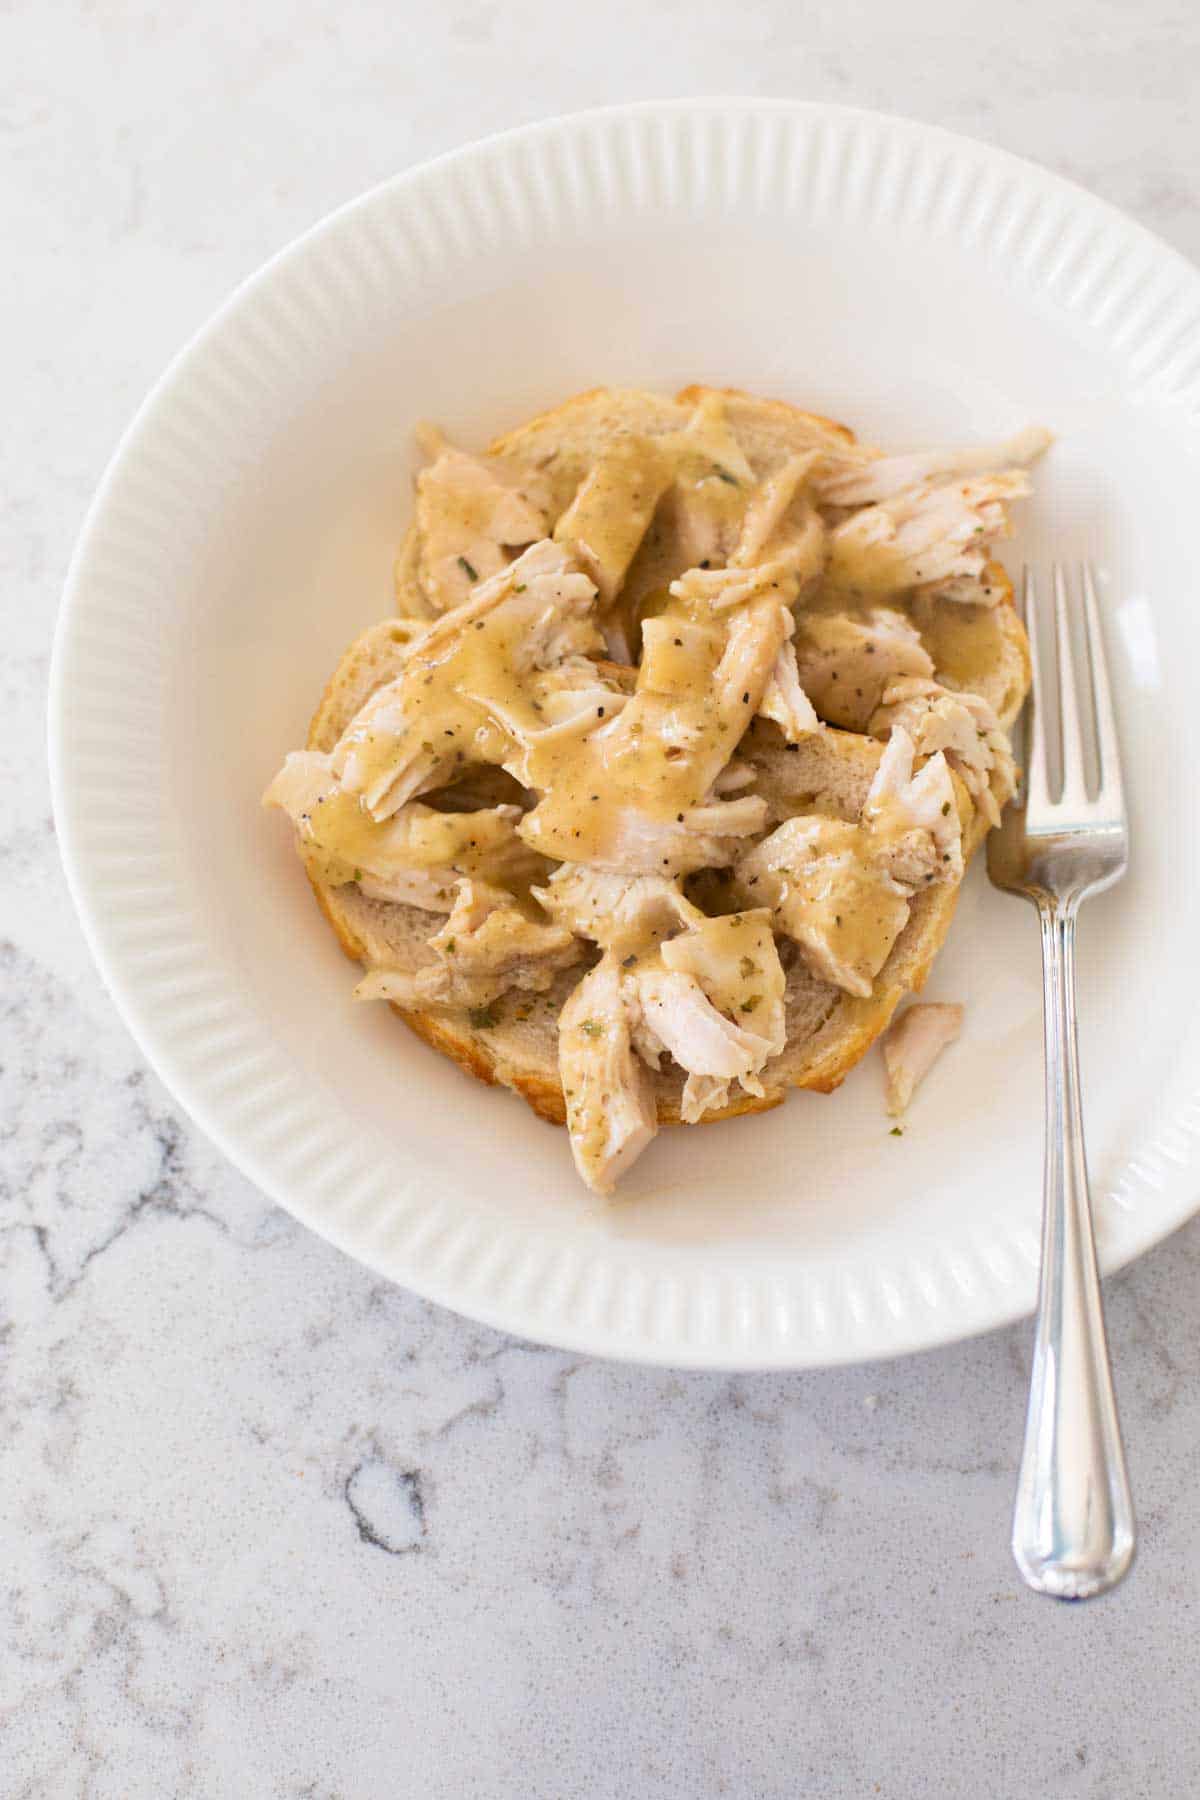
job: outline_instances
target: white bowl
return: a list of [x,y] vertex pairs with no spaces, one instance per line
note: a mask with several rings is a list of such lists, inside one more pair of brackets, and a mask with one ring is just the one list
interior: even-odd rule
[[647,1361],[729,1367],[812,1365],[920,1349],[1028,1310],[1035,1293],[1041,1126],[1039,960],[1034,917],[973,871],[931,992],[967,1001],[967,1030],[920,1095],[903,1138],[890,1136],[874,1057],[831,1099],[801,1094],[766,1118],[661,1136],[614,1204],[596,1203],[576,1183],[565,1138],[425,1049],[385,1010],[351,1003],[352,974],[317,912],[281,825],[257,800],[349,638],[390,609],[390,563],[409,510],[413,422],[431,416],[468,445],[579,389],[601,383],[728,383],[802,402],[888,444],[996,436],[1036,419],[1061,435],[1040,476],[1032,529],[1068,554],[1088,548],[1102,566],[1135,810],[1134,872],[1083,916],[1081,1026],[1102,1253],[1109,1268],[1155,1242],[1195,1205],[1196,1109],[1196,603],[1191,595],[1200,390],[1200,279],[1182,260],[1093,198],[1009,156],[919,125],[826,106],[725,101],[626,107],[520,130],[396,178],[317,227],[244,286],[178,358],[141,410],[103,481],[74,560],[56,650],[50,723],[56,810],[71,885],[96,958],[143,1050],[192,1116],[248,1175],[299,1218],[392,1278],[481,1320],[555,1344]]

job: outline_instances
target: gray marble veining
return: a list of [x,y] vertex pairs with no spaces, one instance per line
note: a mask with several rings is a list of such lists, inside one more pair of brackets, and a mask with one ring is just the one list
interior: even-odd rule
[[472,136],[549,112],[638,95],[748,91],[840,99],[928,117],[1041,158],[1130,209],[1189,253],[1200,256],[1195,100],[1200,21],[1175,0],[914,5],[614,4],[590,15],[535,0],[453,0],[443,7],[289,4],[96,8],[19,3],[0,14],[0,174],[6,253],[0,279],[5,406],[0,552],[6,635],[0,689],[0,1491],[6,1571],[0,1598],[0,1787],[5,1795],[77,1800],[619,1797],[1176,1796],[1200,1789],[1194,1643],[1200,1575],[1200,1226],[1194,1224],[1111,1285],[1110,1320],[1142,1528],[1141,1564],[1120,1594],[1089,1609],[1057,1609],[1022,1590],[1005,1548],[1029,1352],[1026,1328],[898,1364],[800,1377],[689,1376],[606,1366],[500,1338],[381,1283],[272,1208],[210,1149],[146,1071],[93,974],[58,870],[44,764],[44,694],[56,598],[84,509],[120,429],[163,362],[239,278],[329,207],[401,166]]

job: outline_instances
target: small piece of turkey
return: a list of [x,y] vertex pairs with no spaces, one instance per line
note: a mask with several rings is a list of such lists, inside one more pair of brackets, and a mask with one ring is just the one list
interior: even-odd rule
[[657,875],[630,877],[564,861],[545,885],[532,890],[547,915],[581,938],[587,938],[621,958],[644,951],[682,928],[700,922],[706,916],[688,901],[677,882]]
[[725,566],[695,566],[670,583],[669,594],[695,614],[717,613],[767,595],[793,606],[802,593],[822,575],[826,562],[826,530],[805,486],[817,460],[816,452],[790,457],[783,467],[745,495],[737,543]]
[[[653,439],[633,434],[617,441],[598,458],[571,503],[555,524],[554,539],[566,548],[595,583],[603,610],[611,610],[660,500],[674,474],[673,460],[665,448]],[[626,621],[613,617],[605,634],[612,657],[627,664],[634,660]]]
[[840,506],[863,506],[892,499],[902,493],[929,489],[965,478],[1030,467],[1052,443],[1052,434],[1043,427],[1030,426],[1000,444],[879,456],[840,463],[832,456],[825,458],[815,483],[824,502]]
[[657,1111],[649,1068],[634,1052],[630,1014],[623,999],[621,969],[610,953],[577,985],[561,1009],[558,1029],[559,1061],[571,1146],[577,1169],[587,1185],[600,1194],[609,1193],[657,1133]]
[[[631,659],[641,620],[657,611],[671,582],[688,571],[723,567],[737,549],[751,507],[762,493],[758,478],[729,423],[725,396],[710,391],[701,394],[683,429],[670,430],[650,440],[636,431],[629,442],[649,446],[654,485],[660,487],[660,500],[631,559],[626,548],[618,598],[605,619],[605,629],[614,655]],[[633,515],[642,524],[640,501],[648,484],[639,481]],[[576,509],[573,505],[555,532],[562,538]],[[598,468],[602,471],[610,456],[602,456]]]
[[426,430],[423,441],[434,458],[417,476],[416,518],[419,546],[418,579],[432,611],[440,614],[464,603],[475,584],[491,578],[508,564],[508,549],[525,546],[547,536],[547,516],[508,468],[495,461],[466,453],[446,444],[437,431]]
[[[608,1193],[658,1129],[652,1101],[647,1107],[647,1066],[657,1070],[665,1053],[687,1074],[680,1114],[687,1123],[724,1104],[732,1083],[761,1096],[760,1071],[785,1048],[784,974],[766,909],[711,919],[689,904],[673,885],[648,876],[626,884],[626,894],[613,896],[614,877],[577,869],[556,873],[557,893],[542,895],[550,909],[570,917],[575,929],[590,927],[607,947],[601,961],[571,996],[559,1022],[559,1064],[573,1153],[580,1175],[596,1192]],[[605,904],[614,897],[624,916],[615,919]],[[621,956],[619,946],[628,941],[642,946]],[[675,935],[657,937],[674,924],[682,925]]]
[[872,716],[881,704],[886,688],[905,677],[932,678],[935,668],[918,631],[906,616],[893,608],[877,607],[857,616],[839,613],[809,612],[800,614],[795,641],[796,680],[821,719],[848,730],[865,731]]
[[749,903],[771,907],[777,927],[793,939],[815,975],[865,999],[908,919],[910,898],[919,888],[937,882],[956,883],[962,875],[961,821],[951,775],[944,754],[931,757],[914,777],[912,740],[899,728],[888,742],[858,823],[802,815],[786,821],[739,860],[734,870],[739,891]]
[[462,813],[437,811],[418,802],[410,803],[384,821],[376,821],[338,780],[331,757],[315,751],[292,752],[262,798],[265,805],[282,808],[296,825],[300,847],[310,871],[333,887],[356,881],[367,896],[435,911],[449,911],[455,901],[456,885],[468,875],[504,887],[526,886],[546,873],[546,863],[531,851],[516,832],[522,810],[511,804]]
[[916,1089],[944,1048],[959,1036],[965,1011],[961,1004],[918,1003],[909,1006],[889,1029],[881,1041],[887,1084],[887,1111],[893,1116],[900,1116],[906,1109]]
[[[831,586],[861,595],[884,595],[931,584],[944,584],[947,597],[958,597],[961,580],[976,581],[986,567],[989,546],[1008,532],[1007,504],[1030,492],[1028,467],[1050,444],[1050,433],[1032,427],[1004,445],[967,450],[931,452],[852,463],[840,468],[832,458],[813,480],[823,503],[853,509],[830,532],[828,578]],[[979,589],[967,589],[974,599]]]
[[719,566],[732,553],[737,543],[750,494],[755,485],[755,474],[729,424],[723,396],[710,392],[700,399],[684,431],[674,439],[674,478],[667,503],[668,516],[664,522],[681,569]]
[[454,903],[442,929],[427,941],[437,960],[410,970],[382,965],[370,970],[355,990],[356,999],[383,999],[406,1006],[483,1007],[512,988],[542,993],[552,986],[558,973],[583,959],[583,945],[567,928],[532,917],[510,894],[477,880],[460,881]]
[[993,827],[1000,822],[1000,810],[1016,789],[1016,768],[1008,738],[989,703],[977,694],[953,692],[933,681],[917,677],[906,677],[889,684],[869,721],[870,734],[885,739],[899,726],[912,739],[917,755],[930,756],[942,750]]
[[786,1043],[784,1000],[786,980],[775,942],[771,914],[766,908],[697,921],[690,929],[663,942],[648,966],[639,961],[632,972],[645,1035],[658,1042],[687,1073],[681,1109],[685,1122],[697,1122],[705,1112],[724,1104],[732,1082],[760,1098],[764,1092],[758,1075],[771,1058],[782,1053]]

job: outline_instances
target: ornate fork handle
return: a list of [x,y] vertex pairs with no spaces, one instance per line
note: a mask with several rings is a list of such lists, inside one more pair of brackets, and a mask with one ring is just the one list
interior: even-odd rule
[[1038,1590],[1057,1597],[1082,1599],[1108,1590],[1124,1576],[1134,1555],[1134,1517],[1108,1354],[1089,1197],[1076,1043],[1074,944],[1078,900],[1047,897],[1037,899],[1042,935],[1045,1012],[1044,1041],[1046,1100],[1042,1263],[1030,1398],[1013,1525],[1013,1552],[1027,1582]]

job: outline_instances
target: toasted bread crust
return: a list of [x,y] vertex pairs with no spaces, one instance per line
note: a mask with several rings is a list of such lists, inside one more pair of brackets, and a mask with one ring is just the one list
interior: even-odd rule
[[675,398],[681,404],[694,406],[708,394],[717,393],[726,398],[745,402],[751,405],[763,416],[772,417],[785,424],[808,425],[833,434],[850,444],[857,443],[856,435],[848,426],[823,416],[803,410],[783,401],[757,396],[735,387],[712,388],[701,384],[691,384],[677,391]]

